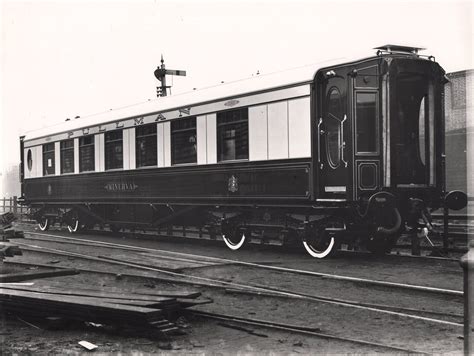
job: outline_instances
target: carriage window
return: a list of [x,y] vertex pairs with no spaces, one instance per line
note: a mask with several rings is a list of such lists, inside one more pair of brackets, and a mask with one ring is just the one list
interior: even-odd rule
[[240,109],[217,113],[217,160],[222,161],[244,159],[248,159],[249,155],[248,132],[248,108]]
[[337,87],[332,87],[334,88],[331,88],[327,97],[328,109],[328,113],[332,115],[340,120],[342,120],[343,113],[343,108],[342,104],[341,95]]
[[27,153],[27,165],[28,171],[31,171],[32,169],[32,163],[33,165],[32,156],[32,152],[30,148]]
[[340,92],[336,86],[329,89],[326,100],[327,100],[327,109],[326,132],[326,151],[328,162],[331,168],[335,169],[340,166],[341,158],[341,149],[342,145],[341,130],[341,123],[343,119],[343,107]]
[[93,134],[88,136],[80,137],[79,140],[79,172],[95,171],[95,155],[94,138]]
[[335,169],[340,166],[341,158],[341,122],[333,117],[329,115],[326,125],[327,132],[326,133],[326,150],[327,154],[328,162],[331,168]]
[[135,127],[136,139],[136,165],[137,167],[153,166],[157,165],[157,125],[155,123],[146,125]]
[[54,143],[43,144],[43,175],[45,176],[50,175],[54,175],[55,173],[55,154]]
[[194,117],[184,119],[171,121],[171,158],[172,164],[195,163],[197,162],[197,152],[196,129],[196,118]]
[[426,96],[421,99],[419,110],[419,123],[418,134],[419,138],[418,138],[420,157],[421,163],[426,166],[426,149],[425,144],[426,146],[425,135],[425,123],[426,119],[425,112],[425,104],[426,100],[425,99]]
[[375,92],[369,93],[360,93],[356,93],[356,147],[358,153],[364,152],[377,152],[377,108],[377,95]]
[[123,168],[123,134],[122,130],[114,130],[116,131],[106,132],[105,135],[105,168],[106,170]]
[[61,164],[60,166],[61,170],[61,174],[68,173],[73,173],[74,171],[74,141],[72,138],[71,140],[67,140],[63,141],[60,142],[60,158]]

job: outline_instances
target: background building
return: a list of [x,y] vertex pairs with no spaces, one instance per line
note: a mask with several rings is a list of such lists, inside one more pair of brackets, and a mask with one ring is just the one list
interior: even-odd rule
[[470,69],[446,74],[449,80],[445,87],[445,104],[446,126],[446,167],[447,189],[452,190],[456,189],[468,192],[470,196],[474,196],[474,174],[472,165],[474,145],[474,129],[473,102],[472,98],[473,92],[473,83],[474,70]]

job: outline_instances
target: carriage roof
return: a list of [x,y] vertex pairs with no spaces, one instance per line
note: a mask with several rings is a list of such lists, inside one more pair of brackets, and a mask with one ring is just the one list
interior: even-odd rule
[[316,73],[319,69],[330,66],[349,62],[340,58],[333,60],[325,61],[297,68],[279,72],[255,76],[248,78],[188,92],[159,98],[117,109],[112,109],[108,111],[62,122],[55,125],[31,131],[26,132],[24,139],[26,141],[58,133],[99,125],[104,123],[117,121],[123,119],[146,116],[152,114],[174,110],[181,108],[187,108],[199,104],[249,95],[254,93],[292,86],[308,84],[313,80]]

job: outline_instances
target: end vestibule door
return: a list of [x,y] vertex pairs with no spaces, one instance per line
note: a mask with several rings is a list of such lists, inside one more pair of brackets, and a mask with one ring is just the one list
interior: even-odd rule
[[328,69],[319,75],[317,83],[317,101],[315,131],[315,157],[315,161],[319,192],[317,200],[344,200],[349,198],[352,193],[351,185],[352,179],[352,148],[351,119],[347,89],[348,85],[348,78],[336,69],[332,70]]

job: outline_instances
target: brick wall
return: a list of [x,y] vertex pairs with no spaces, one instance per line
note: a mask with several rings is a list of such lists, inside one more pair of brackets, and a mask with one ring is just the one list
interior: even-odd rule
[[445,106],[446,128],[446,144],[445,148],[446,156],[446,167],[447,189],[450,190],[458,189],[467,192],[471,197],[474,193],[474,178],[473,165],[470,163],[474,157],[472,156],[474,140],[473,99],[474,69],[448,73],[447,76],[450,82],[445,85]]

